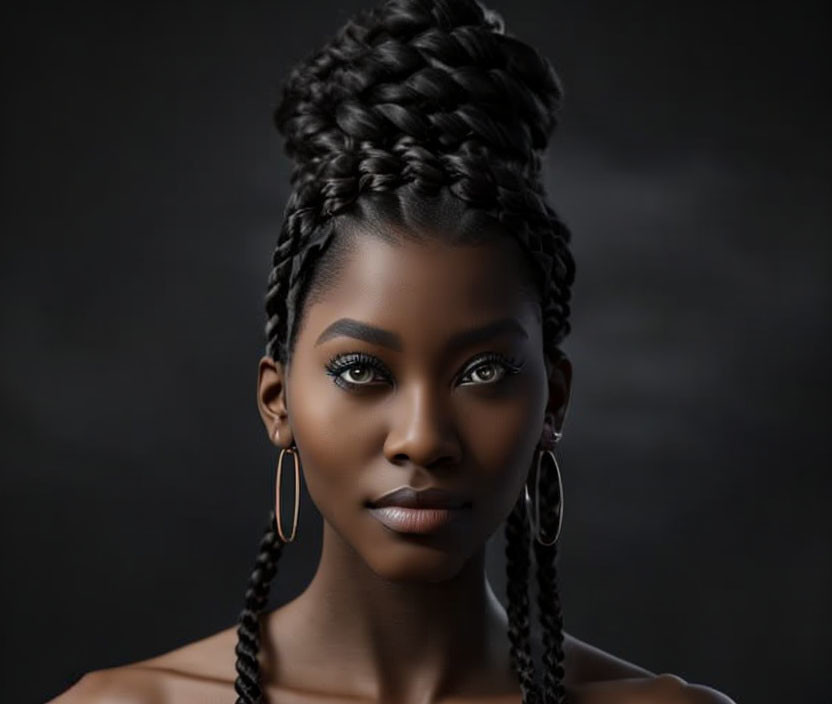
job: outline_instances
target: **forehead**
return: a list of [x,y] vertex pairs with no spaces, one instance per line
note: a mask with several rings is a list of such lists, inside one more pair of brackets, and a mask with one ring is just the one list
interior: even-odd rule
[[336,318],[347,317],[375,324],[399,332],[405,340],[417,341],[429,338],[440,342],[443,337],[478,323],[486,323],[498,316],[514,316],[528,328],[539,320],[539,305],[535,299],[529,271],[517,244],[505,239],[476,245],[450,245],[432,238],[424,241],[405,240],[400,243],[392,243],[370,236],[359,236],[341,271],[338,281],[310,306],[301,336],[310,341]]

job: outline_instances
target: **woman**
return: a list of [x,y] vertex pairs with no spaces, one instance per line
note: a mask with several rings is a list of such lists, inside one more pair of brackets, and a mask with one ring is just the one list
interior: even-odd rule
[[[471,0],[394,0],[354,18],[324,48],[293,70],[275,118],[294,164],[290,197],[268,280],[266,354],[259,362],[257,402],[265,430],[279,449],[275,512],[268,520],[238,626],[149,660],[88,674],[56,702],[277,702],[366,701],[398,703],[731,702],[726,696],[668,674],[657,675],[564,633],[556,581],[556,552],[563,514],[561,474],[554,455],[569,404],[572,366],[558,346],[569,331],[569,297],[574,274],[568,231],[545,201],[540,167],[561,95],[556,75],[536,51],[506,34],[500,18]],[[324,517],[323,547],[316,575],[302,595],[270,613],[262,613],[284,546],[296,536],[300,468],[312,499]],[[508,611],[496,599],[485,575],[485,543],[505,520]],[[529,595],[532,548],[540,630],[533,630]]]

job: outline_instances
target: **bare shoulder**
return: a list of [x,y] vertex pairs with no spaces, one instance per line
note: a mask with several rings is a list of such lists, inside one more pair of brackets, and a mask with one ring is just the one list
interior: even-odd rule
[[569,686],[611,680],[618,680],[632,678],[648,678],[656,674],[623,658],[610,653],[579,639],[564,630],[565,685]]
[[155,704],[165,702],[162,685],[155,673],[127,666],[99,670],[87,673],[72,687],[53,700],[48,704]]
[[681,678],[672,674],[665,673],[645,678],[632,678],[584,684],[568,690],[570,704],[736,704],[730,697],[709,687],[687,683]]
[[235,625],[223,630],[165,653],[133,664],[132,667],[184,673],[195,678],[210,680],[229,681],[233,682],[236,678],[236,660],[235,647],[237,643],[237,626]]
[[564,632],[565,684],[570,694],[569,698],[570,704],[670,704],[736,704],[730,697],[712,688],[702,685],[689,683],[676,675],[668,673],[657,674]]
[[167,704],[171,702],[222,702],[233,701],[233,687],[236,676],[234,647],[236,643],[236,626],[152,658],[122,666],[94,671],[86,674],[72,687],[53,700],[48,704]]

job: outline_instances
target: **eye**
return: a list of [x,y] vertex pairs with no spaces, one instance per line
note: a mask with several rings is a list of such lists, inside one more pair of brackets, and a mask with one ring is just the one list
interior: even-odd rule
[[469,371],[462,377],[463,381],[468,378],[474,379],[474,385],[495,384],[507,376],[516,374],[522,369],[522,363],[514,359],[509,358],[497,353],[489,353],[477,359]]
[[[334,383],[344,389],[351,390],[376,386],[375,381],[380,380],[384,383],[392,383],[392,378],[385,365],[375,357],[361,352],[335,355],[326,365],[326,373],[333,377]],[[460,385],[494,385],[508,376],[517,374],[524,364],[512,358],[508,358],[498,353],[489,353],[479,357],[468,367],[469,371],[460,380]],[[468,378],[473,383],[465,383]]]
[[337,354],[326,365],[326,373],[333,377],[334,383],[342,388],[351,389],[371,386],[374,379],[379,377],[386,381],[390,380],[386,367],[376,358],[364,353]]

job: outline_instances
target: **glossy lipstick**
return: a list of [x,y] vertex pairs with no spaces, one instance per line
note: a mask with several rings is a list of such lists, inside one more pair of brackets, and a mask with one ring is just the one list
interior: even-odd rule
[[406,485],[367,504],[371,514],[384,525],[397,532],[423,534],[437,531],[457,518],[471,503],[453,492],[437,488],[416,490]]
[[404,533],[418,533],[422,534],[436,531],[453,520],[460,513],[465,509],[428,509],[410,508],[398,506],[370,508],[371,514],[390,529]]

